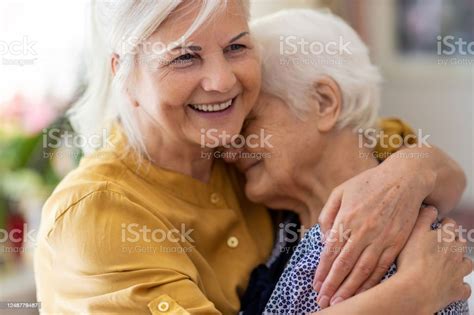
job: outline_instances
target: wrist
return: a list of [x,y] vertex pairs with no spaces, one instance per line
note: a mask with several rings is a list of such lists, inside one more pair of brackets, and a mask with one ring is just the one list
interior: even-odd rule
[[418,279],[421,273],[411,273],[398,270],[396,274],[388,280],[394,280],[392,284],[397,292],[403,297],[402,301],[406,304],[406,309],[413,310],[413,314],[432,314],[436,312],[436,307],[434,306],[437,301],[432,301],[426,293],[430,291],[430,287],[424,285],[422,279]]
[[409,188],[419,192],[419,197],[422,202],[425,199],[433,192],[436,183],[437,173],[427,159],[424,159],[412,157],[408,154],[415,149],[410,149],[403,149],[391,155],[383,164],[389,169],[396,170],[398,174],[403,174],[401,178]]

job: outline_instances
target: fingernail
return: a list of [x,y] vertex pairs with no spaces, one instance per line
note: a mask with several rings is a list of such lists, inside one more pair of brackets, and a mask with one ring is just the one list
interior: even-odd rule
[[341,297],[335,297],[337,298],[333,298],[330,303],[332,305],[334,305],[343,301],[344,299]]
[[322,283],[321,281],[317,281],[314,285],[313,287],[315,291],[319,292],[320,288],[321,290]]
[[427,206],[428,209],[434,213],[438,215],[439,212],[437,208],[433,206],[429,205],[431,206]]
[[318,303],[321,308],[327,308],[325,307],[329,306],[329,297],[325,295],[321,297],[319,302]]

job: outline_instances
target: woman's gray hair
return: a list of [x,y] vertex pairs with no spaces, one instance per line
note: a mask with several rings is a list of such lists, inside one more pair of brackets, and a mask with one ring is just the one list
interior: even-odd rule
[[324,76],[330,77],[337,82],[341,91],[343,100],[341,113],[338,123],[339,129],[349,126],[354,129],[374,127],[377,116],[380,101],[379,88],[381,77],[377,68],[371,64],[367,47],[352,28],[340,18],[329,13],[306,9],[293,9],[281,11],[258,19],[251,23],[251,30],[256,40],[262,47],[262,90],[278,97],[285,101],[300,118],[304,118],[304,113],[308,111],[311,97],[314,97],[314,84]]
[[[126,134],[130,147],[146,155],[146,148],[137,124],[132,115],[132,105],[126,96],[127,89],[132,89],[130,82],[137,63],[137,53],[141,44],[153,33],[184,0],[91,0],[89,28],[86,35],[87,41],[86,46],[87,88],[85,92],[68,113],[71,122],[75,130],[85,137],[102,134],[101,130],[107,127],[110,122],[119,118]],[[202,4],[198,15],[187,31],[179,40],[185,40],[202,25],[203,25],[218,8],[226,6],[228,0],[201,0]],[[117,72],[113,75],[111,61],[114,54],[119,58],[120,62]],[[86,155],[98,147],[86,147],[82,147]],[[242,0],[247,14],[249,5],[247,0]]]

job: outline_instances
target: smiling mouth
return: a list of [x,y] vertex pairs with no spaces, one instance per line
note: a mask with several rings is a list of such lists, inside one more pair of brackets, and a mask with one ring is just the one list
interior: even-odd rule
[[219,112],[224,111],[233,105],[235,98],[229,100],[222,103],[206,104],[191,104],[187,105],[189,106],[193,109],[200,112]]

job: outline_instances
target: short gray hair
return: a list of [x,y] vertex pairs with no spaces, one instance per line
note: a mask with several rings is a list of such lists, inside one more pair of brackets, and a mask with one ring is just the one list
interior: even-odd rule
[[[262,49],[262,90],[284,100],[301,119],[308,110],[310,97],[314,95],[314,84],[324,76],[329,76],[338,84],[342,94],[342,108],[338,123],[339,128],[349,127],[366,129],[374,126],[377,118],[380,99],[380,87],[381,77],[378,70],[370,61],[367,47],[352,28],[340,18],[328,12],[323,12],[307,9],[294,9],[281,11],[255,20],[251,23],[252,33]],[[328,48],[338,47],[337,51]]]

